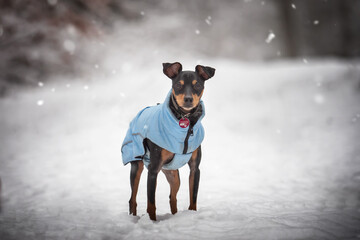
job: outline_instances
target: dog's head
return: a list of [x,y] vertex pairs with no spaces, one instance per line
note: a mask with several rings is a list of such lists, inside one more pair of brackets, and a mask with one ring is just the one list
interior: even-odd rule
[[195,67],[195,71],[182,71],[182,65],[178,62],[174,63],[163,63],[163,70],[164,74],[172,80],[172,93],[177,103],[185,112],[189,112],[198,105],[202,96],[204,89],[204,82],[215,75],[215,69],[210,67],[198,65]]

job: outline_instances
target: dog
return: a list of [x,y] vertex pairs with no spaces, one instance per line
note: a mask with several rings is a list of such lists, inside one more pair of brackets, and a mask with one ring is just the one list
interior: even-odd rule
[[204,130],[201,124],[201,121],[205,114],[204,104],[201,98],[203,94],[205,81],[206,81],[215,75],[215,69],[211,67],[198,65],[195,67],[195,71],[182,71],[182,65],[178,62],[173,63],[163,63],[163,73],[172,80],[172,87],[166,98],[164,103],[155,106],[147,107],[140,111],[137,115],[131,122],[121,148],[122,156],[124,165],[131,163],[130,179],[131,191],[131,197],[129,201],[129,214],[136,216],[137,212],[137,208],[136,197],[141,174],[145,165],[148,169],[147,188],[147,212],[151,220],[156,221],[156,217],[155,194],[157,182],[157,176],[161,169],[170,185],[170,206],[172,215],[177,213],[177,201],[176,196],[180,186],[179,168],[183,166],[187,163],[190,168],[189,184],[190,194],[190,201],[189,210],[197,211],[197,198],[200,175],[199,165],[201,160],[201,143],[204,137]]

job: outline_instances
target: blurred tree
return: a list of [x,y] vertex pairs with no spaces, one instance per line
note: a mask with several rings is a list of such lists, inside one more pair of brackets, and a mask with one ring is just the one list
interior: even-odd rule
[[360,1],[356,0],[345,0],[339,1],[340,19],[341,27],[342,31],[342,35],[343,55],[350,57],[359,57],[360,55]]
[[[177,46],[176,50],[181,49],[180,54],[186,54],[252,60],[272,59],[281,57],[316,56],[340,56],[347,57],[360,56],[360,0],[226,0],[222,1],[214,0],[59,0],[0,0],[0,94],[8,84],[34,84],[47,78],[49,74],[58,73],[64,74],[78,71],[79,64],[89,61],[86,56],[82,39],[97,39],[120,17],[127,21],[137,19],[147,19],[125,33],[119,44],[126,45],[125,51],[138,51],[140,43],[148,45],[142,49],[162,48],[166,51],[173,50],[173,46]],[[270,32],[277,36],[271,43],[265,41]],[[117,29],[118,36],[133,26],[122,25],[124,29]],[[179,52],[173,52],[176,56]]]
[[107,27],[111,26],[111,20],[114,15],[123,17],[128,20],[136,18],[138,16],[122,6],[123,1],[111,0],[50,0],[44,1],[22,0],[0,0],[0,96],[5,90],[7,85],[12,84],[27,84],[36,83],[45,78],[51,73],[68,73],[73,71],[76,67],[76,56],[74,56],[75,45],[74,42],[84,36],[92,38],[96,38],[100,32],[100,27]]
[[280,15],[282,19],[283,29],[285,33],[286,55],[291,57],[296,56],[325,56],[329,55],[334,56],[351,57],[360,55],[360,23],[360,1],[356,0],[279,0],[278,4]]

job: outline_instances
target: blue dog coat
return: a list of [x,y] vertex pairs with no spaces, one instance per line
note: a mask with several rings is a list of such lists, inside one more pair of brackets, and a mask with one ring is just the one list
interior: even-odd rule
[[170,110],[169,103],[171,95],[171,90],[167,96],[164,103],[155,106],[147,107],[140,111],[131,122],[121,148],[123,163],[125,165],[131,161],[142,160],[147,168],[150,161],[150,154],[143,144],[144,139],[147,138],[157,145],[175,154],[171,162],[163,166],[163,169],[171,170],[175,170],[185,165],[190,159],[193,151],[195,151],[200,145],[204,138],[204,130],[201,121],[205,114],[204,102],[200,100],[200,104],[202,105],[202,115],[193,127],[193,133],[188,140],[188,147],[187,152],[183,155],[184,143],[189,127],[185,128],[181,128],[179,125],[179,121]]

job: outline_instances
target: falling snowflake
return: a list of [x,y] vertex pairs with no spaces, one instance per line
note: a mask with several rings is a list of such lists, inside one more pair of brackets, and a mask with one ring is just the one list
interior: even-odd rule
[[96,63],[94,66],[95,69],[98,69],[99,67],[98,63],[97,65]]
[[324,96],[320,94],[316,94],[314,97],[314,101],[318,104],[322,104],[326,101],[325,100]]
[[71,54],[73,54],[76,48],[76,46],[74,42],[70,40],[66,40],[63,42],[63,46],[65,50]]
[[42,82],[38,82],[38,86],[41,87],[45,86],[44,85]]
[[200,30],[196,29],[198,30],[195,30],[195,32],[198,36],[200,34]]
[[266,43],[270,43],[275,37],[275,34],[272,32],[270,32],[266,40],[265,41]]
[[303,58],[303,61],[306,65],[308,62],[309,61],[305,58]]
[[71,85],[70,84],[66,84],[66,87],[69,88],[70,88]]
[[77,32],[77,29],[72,25],[68,25],[66,28],[67,33],[71,36],[75,36]]
[[84,88],[84,90],[88,90],[89,89],[88,85],[85,85]]
[[53,6],[57,4],[57,0],[47,0],[48,2],[48,4]]
[[55,92],[55,88],[53,88],[52,87],[51,92]]
[[146,14],[144,13],[146,12],[142,11],[139,13],[143,16]]
[[313,23],[314,25],[318,25],[319,23],[318,19],[317,21],[316,19]]
[[213,24],[211,22],[211,18],[212,20],[211,16],[208,16],[205,21],[208,25],[209,25]]
[[294,9],[296,9],[296,5],[295,4],[291,4],[291,7]]
[[323,76],[321,75],[316,75],[314,79],[314,81],[317,87],[321,87],[323,82]]
[[37,103],[38,106],[42,106],[44,103],[44,101],[42,100],[38,100]]

